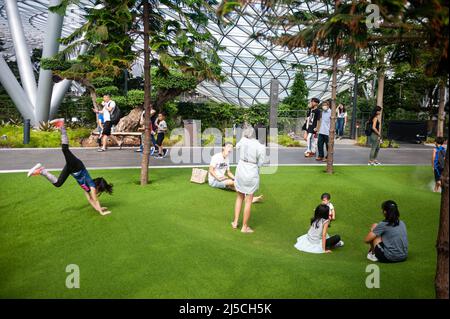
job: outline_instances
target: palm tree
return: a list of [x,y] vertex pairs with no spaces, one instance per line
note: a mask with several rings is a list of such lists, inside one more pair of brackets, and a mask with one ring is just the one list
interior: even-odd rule
[[[148,181],[148,175],[150,140],[150,113],[151,109],[161,110],[165,103],[176,97],[184,91],[192,88],[192,79],[195,86],[205,80],[218,82],[224,79],[220,65],[220,59],[217,52],[221,50],[219,43],[206,27],[213,16],[215,11],[211,8],[215,0],[142,0],[137,10],[142,10],[135,19],[137,26],[142,21],[144,28],[143,32],[137,29],[131,31],[140,36],[144,36],[144,87],[145,95],[144,104],[145,114],[144,125],[145,129],[144,138],[144,147],[141,165],[141,185],[146,185]],[[151,66],[156,70],[159,80],[164,81],[170,85],[161,85],[155,94],[152,94],[151,74],[150,70]],[[173,85],[169,84],[178,74],[182,74],[182,81]],[[169,16],[177,19],[168,19]]]

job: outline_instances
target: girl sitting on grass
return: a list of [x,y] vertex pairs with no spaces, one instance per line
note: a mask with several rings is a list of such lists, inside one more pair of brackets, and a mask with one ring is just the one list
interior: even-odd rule
[[343,246],[344,242],[341,240],[339,235],[335,235],[330,238],[327,233],[329,227],[330,221],[329,217],[330,209],[328,205],[320,204],[315,210],[314,216],[311,220],[311,225],[308,233],[304,235],[297,238],[297,243],[294,245],[298,250],[311,253],[331,253],[331,249]]
[[28,177],[33,176],[42,175],[56,187],[61,187],[64,183],[69,175],[73,176],[84,191],[87,199],[91,206],[102,215],[106,215],[110,213],[105,206],[103,208],[97,198],[104,192],[112,194],[113,184],[108,184],[104,178],[100,177],[93,180],[90,176],[83,162],[76,157],[69,149],[69,142],[65,127],[64,126],[64,119],[57,119],[49,122],[61,130],[61,135],[62,151],[66,160],[66,164],[58,178],[57,178],[49,172],[39,163],[29,170]]
[[377,224],[373,224],[364,241],[370,245],[370,249],[366,259],[376,262],[377,261],[384,263],[400,262],[407,259],[408,251],[408,246],[407,231],[404,222],[399,220],[400,215],[397,204],[391,200],[383,202],[381,207],[385,219],[381,222]]

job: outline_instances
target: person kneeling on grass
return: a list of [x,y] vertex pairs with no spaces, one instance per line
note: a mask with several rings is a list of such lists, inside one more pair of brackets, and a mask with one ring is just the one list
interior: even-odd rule
[[381,207],[385,218],[383,221],[377,224],[373,224],[370,231],[364,241],[370,245],[370,249],[366,259],[373,261],[378,261],[384,263],[389,263],[405,261],[407,259],[408,251],[408,244],[407,231],[404,222],[399,220],[400,215],[397,204],[393,200],[384,201]]
[[[209,168],[208,181],[209,185],[214,188],[229,189],[235,191],[235,185],[234,176],[230,170],[229,161],[229,155],[233,148],[233,145],[230,143],[226,143],[221,152],[216,154],[212,156]],[[264,196],[260,195],[260,196],[253,197],[253,203],[260,202]]]
[[56,187],[61,187],[64,183],[69,175],[73,176],[84,191],[87,199],[91,206],[102,215],[106,215],[111,213],[106,207],[102,207],[98,199],[98,198],[104,191],[112,195],[113,185],[108,183],[104,178],[100,177],[93,180],[82,161],[75,157],[69,149],[69,142],[65,127],[64,126],[64,119],[57,119],[49,122],[61,130],[61,135],[62,151],[66,160],[66,164],[58,178],[57,178],[49,172],[39,163],[29,170],[28,177],[33,176],[42,175]]
[[298,250],[311,253],[331,253],[331,249],[343,246],[344,244],[339,235],[335,235],[330,237],[327,233],[329,227],[330,221],[329,217],[330,211],[329,206],[322,204],[315,209],[314,217],[311,220],[311,225],[308,233],[304,235],[297,238],[297,243],[293,246]]

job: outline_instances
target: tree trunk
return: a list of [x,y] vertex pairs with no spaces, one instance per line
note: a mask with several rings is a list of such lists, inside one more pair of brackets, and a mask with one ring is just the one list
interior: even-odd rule
[[141,167],[141,177],[140,179],[141,185],[147,185],[149,180],[148,175],[148,171],[150,155],[150,140],[151,102],[151,85],[150,62],[149,32],[149,14],[150,6],[148,0],[142,0],[143,6],[143,13],[144,35],[144,108],[145,112],[144,121],[144,129],[143,149]]
[[338,57],[334,57],[332,61],[332,83],[331,88],[332,86],[331,99],[331,119],[330,126],[329,139],[327,155],[327,173],[332,174],[333,172],[333,167],[334,147],[336,119],[336,107],[337,85],[337,73]]
[[88,89],[89,93],[93,106],[94,109],[98,110],[97,97],[97,95],[95,89],[89,88]]
[[[97,99],[97,95],[94,87],[90,85],[85,85],[85,86],[89,92],[89,93],[93,106],[94,109],[96,110],[100,109],[98,108]],[[98,129],[98,113],[95,113],[96,117],[96,126]]]
[[436,246],[437,250],[437,264],[435,280],[435,284],[436,298],[441,299],[449,299],[449,148],[447,148],[444,172],[441,177],[442,189],[441,197],[440,218],[437,242]]
[[385,65],[384,67],[385,60],[384,62],[385,58],[384,52],[380,52],[379,57],[379,66],[377,70],[377,81],[378,85],[377,90],[377,106],[380,106],[382,109],[380,115],[380,134],[382,130],[383,109],[384,107],[383,104],[384,92],[385,70]]
[[439,103],[438,114],[437,133],[437,137],[443,137],[444,135],[445,112],[444,107],[445,109],[445,84],[444,80],[440,79],[442,80],[439,83]]

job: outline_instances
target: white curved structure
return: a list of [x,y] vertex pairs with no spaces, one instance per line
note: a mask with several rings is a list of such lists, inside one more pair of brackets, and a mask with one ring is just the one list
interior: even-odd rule
[[[261,17],[261,9],[256,5],[246,7],[246,14],[237,18],[233,25],[221,27],[211,21],[209,29],[226,49],[220,53],[223,70],[227,77],[226,81],[220,85],[204,82],[198,86],[197,91],[213,100],[245,106],[249,106],[256,103],[267,103],[269,99],[270,80],[274,78],[278,79],[280,84],[279,99],[286,97],[296,72],[294,65],[303,65],[310,97],[329,98],[331,91],[331,80],[328,72],[331,67],[331,60],[308,55],[305,50],[290,51],[250,37],[257,32],[271,32]],[[44,45],[44,55],[49,56],[56,52],[58,45],[54,40],[58,35],[63,18],[50,14],[51,19],[47,20],[49,2],[55,4],[60,0],[17,0],[0,0],[0,37],[6,44],[6,50],[3,54],[15,55],[24,72],[22,76],[23,89],[32,106],[36,121],[40,121],[50,114],[54,114],[68,86],[68,82],[55,84],[54,92],[50,104],[51,85],[47,71],[41,71],[36,91],[32,83],[36,83],[29,71],[29,66],[23,57],[23,51],[31,52],[32,48]],[[62,36],[68,35],[83,22],[82,9],[72,5],[67,11],[62,28]],[[338,92],[350,87],[354,76],[348,72],[338,74]],[[20,21],[23,27],[24,40],[12,41],[10,29],[16,29],[12,24],[18,25]],[[14,94],[10,94],[20,110],[30,107],[17,105],[27,103],[14,98]],[[19,15],[6,14],[15,2]],[[81,0],[79,6],[93,7],[93,1]],[[142,71],[139,60],[132,70],[136,75]],[[2,83],[11,79],[0,72]],[[317,3],[314,8],[304,7],[310,10],[320,8],[323,4]],[[340,67],[347,63],[340,60]],[[0,68],[4,68],[5,64],[0,63]],[[33,92],[37,92],[34,98]]]

